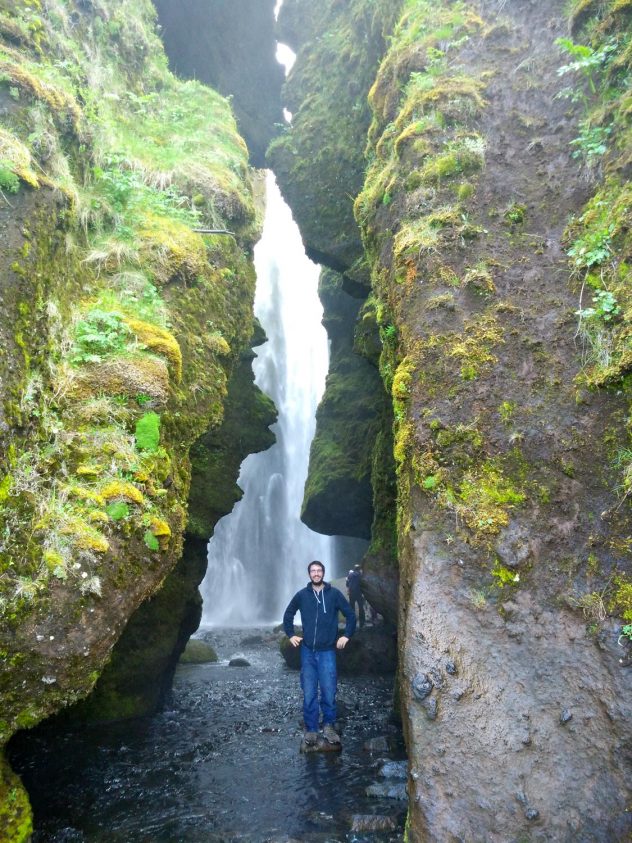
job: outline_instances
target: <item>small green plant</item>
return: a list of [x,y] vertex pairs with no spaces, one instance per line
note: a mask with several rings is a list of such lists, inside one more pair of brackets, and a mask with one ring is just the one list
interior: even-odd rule
[[615,223],[611,223],[595,230],[587,230],[583,236],[574,241],[567,253],[574,261],[575,266],[580,269],[589,269],[606,261],[612,254],[612,237],[615,232]]
[[499,414],[503,423],[508,425],[511,421],[512,417],[515,410],[516,406],[514,402],[505,401],[500,404],[499,410]]
[[505,223],[509,225],[521,225],[525,221],[526,208],[522,205],[514,203],[505,211],[504,216]]
[[131,332],[118,314],[95,308],[86,314],[84,318],[76,323],[73,349],[70,360],[75,364],[95,363],[110,355],[122,351],[131,336]]
[[152,531],[148,529],[144,534],[144,541],[149,550],[154,551],[159,551],[160,547],[159,541]]
[[508,585],[514,586],[518,584],[520,580],[520,574],[504,566],[497,560],[491,572],[495,580],[495,585],[501,589]]
[[106,512],[111,519],[115,521],[121,520],[129,516],[130,510],[128,504],[123,501],[114,501],[106,507]]
[[569,143],[575,148],[571,155],[575,159],[585,158],[589,164],[606,153],[608,149],[608,139],[612,132],[612,126],[593,126],[583,123],[580,128],[580,135]]
[[632,624],[625,624],[621,629],[621,630],[618,642],[620,644],[622,638],[632,642]]
[[14,172],[1,162],[0,163],[0,191],[1,191],[11,194],[17,194],[20,186],[20,181],[18,177]]
[[576,315],[581,319],[599,319],[607,323],[615,321],[620,315],[622,311],[615,297],[610,291],[604,290],[598,290],[593,297],[592,300],[594,306],[576,311]]
[[[577,44],[568,38],[558,38],[555,43],[565,53],[574,60],[565,65],[559,67],[557,72],[560,77],[569,73],[580,73],[585,80],[591,93],[595,95],[597,91],[597,83],[600,72],[605,68],[612,53],[617,49],[616,41],[610,41],[598,50],[594,50],[588,45]],[[578,89],[570,88],[561,93],[573,101],[586,100],[584,92]]]
[[160,416],[154,412],[150,412],[143,415],[136,423],[135,432],[136,445],[139,450],[154,452],[158,449],[160,438]]

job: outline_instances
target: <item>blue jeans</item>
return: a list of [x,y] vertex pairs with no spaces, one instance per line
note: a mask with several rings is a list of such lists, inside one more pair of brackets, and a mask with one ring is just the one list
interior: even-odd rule
[[323,715],[323,725],[336,723],[336,697],[337,679],[336,656],[335,650],[313,651],[301,643],[301,686],[304,694],[303,711],[304,722],[306,731],[317,732],[319,727],[319,708],[318,689],[320,685],[320,705]]

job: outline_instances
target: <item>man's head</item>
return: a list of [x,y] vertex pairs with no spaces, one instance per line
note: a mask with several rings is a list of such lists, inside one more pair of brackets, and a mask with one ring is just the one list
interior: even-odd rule
[[360,572],[361,570],[361,566],[359,564],[355,564],[357,565],[354,565],[354,569],[356,572]]
[[321,585],[324,579],[325,567],[321,561],[312,561],[308,566],[308,572],[311,582],[315,585]]

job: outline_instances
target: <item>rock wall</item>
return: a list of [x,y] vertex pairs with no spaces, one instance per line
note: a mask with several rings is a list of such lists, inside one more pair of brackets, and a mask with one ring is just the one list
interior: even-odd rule
[[[360,283],[368,281],[362,262],[362,245],[353,214],[353,200],[362,185],[364,169],[363,153],[370,116],[366,98],[384,46],[384,34],[398,4],[376,4],[367,0],[352,0],[348,5],[325,0],[316,7],[301,0],[290,0],[282,6],[279,18],[279,38],[298,50],[298,59],[284,88],[284,103],[292,114],[292,126],[273,142],[268,152],[268,161],[274,170],[281,190],[301,230],[307,255],[315,261],[340,272],[347,272]],[[335,89],[336,98],[329,96]]]
[[[366,179],[354,205],[372,278],[372,300],[381,339],[380,372],[392,400],[400,578],[400,684],[402,715],[410,758],[408,835],[412,841],[479,840],[623,841],[629,838],[630,655],[629,418],[628,356],[630,283],[629,162],[630,3],[434,3],[406,2],[371,89]],[[295,74],[316,76],[323,43],[338,38],[308,16],[306,26],[314,40],[301,46]],[[331,140],[320,126],[311,139],[321,145],[320,169],[328,173],[336,167],[338,128]],[[307,124],[299,121],[286,143],[299,143]],[[295,145],[294,171],[312,165],[302,159]],[[290,4],[295,31],[302,4]],[[339,88],[327,88],[332,103],[340,100]],[[310,214],[298,201],[295,214]]]
[[369,360],[353,352],[353,334],[361,303],[344,291],[341,276],[331,270],[323,270],[319,284],[319,294],[324,310],[323,322],[330,340],[330,362],[324,395],[317,412],[317,431],[311,447],[309,472],[301,518],[310,528],[329,535],[345,535],[370,539],[373,516],[371,474],[373,446],[380,427],[383,405],[387,401],[377,369]]
[[[160,639],[151,668],[169,670],[196,608],[191,579],[200,578],[200,553],[191,546],[181,564],[191,474],[190,447],[207,431],[221,428],[229,379],[252,337],[254,280],[252,250],[259,228],[248,156],[226,99],[198,83],[178,81],[170,72],[155,27],[155,12],[149,0],[103,0],[97,3],[0,0],[0,295],[2,303],[0,370],[0,660],[0,742],[89,694],[129,620],[139,607],[148,624],[128,628],[130,652],[115,654],[94,713],[132,714],[148,704],[128,677],[142,671],[137,643]],[[26,840],[30,827],[29,805],[17,779],[0,763],[0,840]],[[171,599],[170,629],[166,633],[164,597]],[[231,235],[202,234],[197,229],[228,229]],[[154,597],[174,568],[162,599]],[[159,680],[146,695],[156,698],[162,687]]]

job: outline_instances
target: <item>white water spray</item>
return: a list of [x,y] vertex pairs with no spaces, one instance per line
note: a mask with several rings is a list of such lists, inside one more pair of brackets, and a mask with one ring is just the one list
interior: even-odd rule
[[307,581],[306,564],[315,558],[331,563],[335,540],[312,531],[299,520],[311,444],[315,430],[315,411],[323,392],[328,366],[328,339],[321,323],[322,307],[317,294],[319,268],[306,257],[297,226],[281,196],[272,173],[267,175],[267,205],[262,237],[255,249],[257,284],[254,310],[269,339],[259,348],[253,366],[256,384],[275,401],[279,414],[278,422],[272,427],[278,442],[265,452],[251,455],[243,462],[238,482],[245,495],[230,514],[220,521],[209,544],[207,573],[201,587],[204,603],[203,624],[225,626],[266,624],[278,621],[292,594]]

